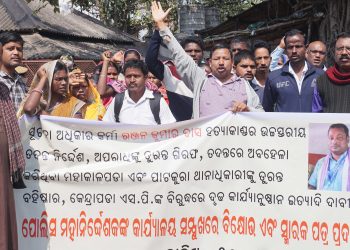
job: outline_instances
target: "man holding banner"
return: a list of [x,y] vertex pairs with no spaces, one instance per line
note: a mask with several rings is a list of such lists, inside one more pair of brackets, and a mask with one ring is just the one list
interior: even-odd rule
[[349,149],[349,131],[348,127],[344,124],[338,123],[340,124],[333,124],[328,128],[329,149],[330,153],[326,156],[320,159],[317,163],[311,176],[309,180],[309,188],[312,189],[322,190],[341,191],[349,191],[350,187],[349,177],[349,156],[350,158]]

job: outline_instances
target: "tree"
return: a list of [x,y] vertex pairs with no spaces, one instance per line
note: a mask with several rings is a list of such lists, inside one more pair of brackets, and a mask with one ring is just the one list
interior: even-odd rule
[[[126,32],[132,33],[136,33],[140,30],[146,28],[150,29],[152,27],[152,23],[150,9],[151,0],[70,0],[71,4],[78,10],[88,13],[104,22],[107,26],[116,27]],[[177,11],[178,3],[194,3],[205,4],[206,6],[215,7],[219,9],[222,18],[220,19],[223,21],[229,17],[233,16],[250,7],[263,1],[264,0],[167,0],[159,0],[165,9],[171,7],[173,8],[171,15],[172,26],[176,29],[177,25]],[[43,2],[49,3],[55,7],[55,10],[59,10],[59,0],[39,0]],[[34,1],[32,0],[27,0],[27,2]]]

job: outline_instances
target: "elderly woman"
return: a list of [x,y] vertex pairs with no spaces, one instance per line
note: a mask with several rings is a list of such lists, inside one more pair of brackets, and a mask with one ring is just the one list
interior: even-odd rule
[[85,103],[84,107],[82,109],[82,118],[89,120],[102,120],[106,110],[102,102],[99,94],[95,88],[90,80],[89,80],[87,75],[77,68],[72,71],[69,76],[69,86],[70,94]]
[[82,118],[82,109],[85,103],[73,96],[69,95],[68,90],[68,70],[65,65],[65,64],[60,61],[55,60],[44,64],[39,69],[35,75],[29,91],[29,94],[19,111],[19,115],[25,113],[29,115],[38,115],[43,114],[55,116],[66,117]]

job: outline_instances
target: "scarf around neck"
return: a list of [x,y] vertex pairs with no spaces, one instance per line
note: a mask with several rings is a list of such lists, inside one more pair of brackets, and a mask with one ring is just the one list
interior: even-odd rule
[[[349,174],[350,168],[350,149],[347,150],[347,155],[345,156],[345,160],[343,164],[343,168],[342,170],[338,169],[334,177],[335,178],[338,173],[338,172],[342,172],[342,191],[350,191],[350,172]],[[327,178],[329,167],[330,160],[332,157],[330,152],[325,158],[319,173],[319,179],[318,177],[317,189],[321,191],[324,187]]]
[[346,73],[344,73],[340,72],[338,67],[336,64],[335,66],[331,67],[326,70],[326,73],[329,79],[336,84],[350,84],[350,72]]
[[22,174],[24,170],[25,165],[25,161],[23,151],[23,147],[21,141],[21,135],[17,120],[14,106],[10,98],[8,88],[0,81],[0,111],[2,115],[2,119],[4,120],[5,129],[8,142],[9,162],[9,166],[10,174],[12,177],[12,182],[15,183],[21,180]]

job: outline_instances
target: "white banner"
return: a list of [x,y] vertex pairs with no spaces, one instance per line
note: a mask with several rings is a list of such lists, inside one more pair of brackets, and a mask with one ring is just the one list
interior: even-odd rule
[[30,250],[113,249],[157,249],[161,250],[190,249],[212,250],[301,249],[349,249],[349,220],[350,193],[308,189],[308,178],[317,160],[327,154],[327,133],[329,125],[333,123],[350,124],[350,116],[333,114],[244,113],[235,114],[227,113],[220,116],[162,126],[135,126],[42,116],[39,121],[35,118],[25,118],[20,121],[27,164],[24,177],[27,188],[15,191],[16,207],[20,249]]

